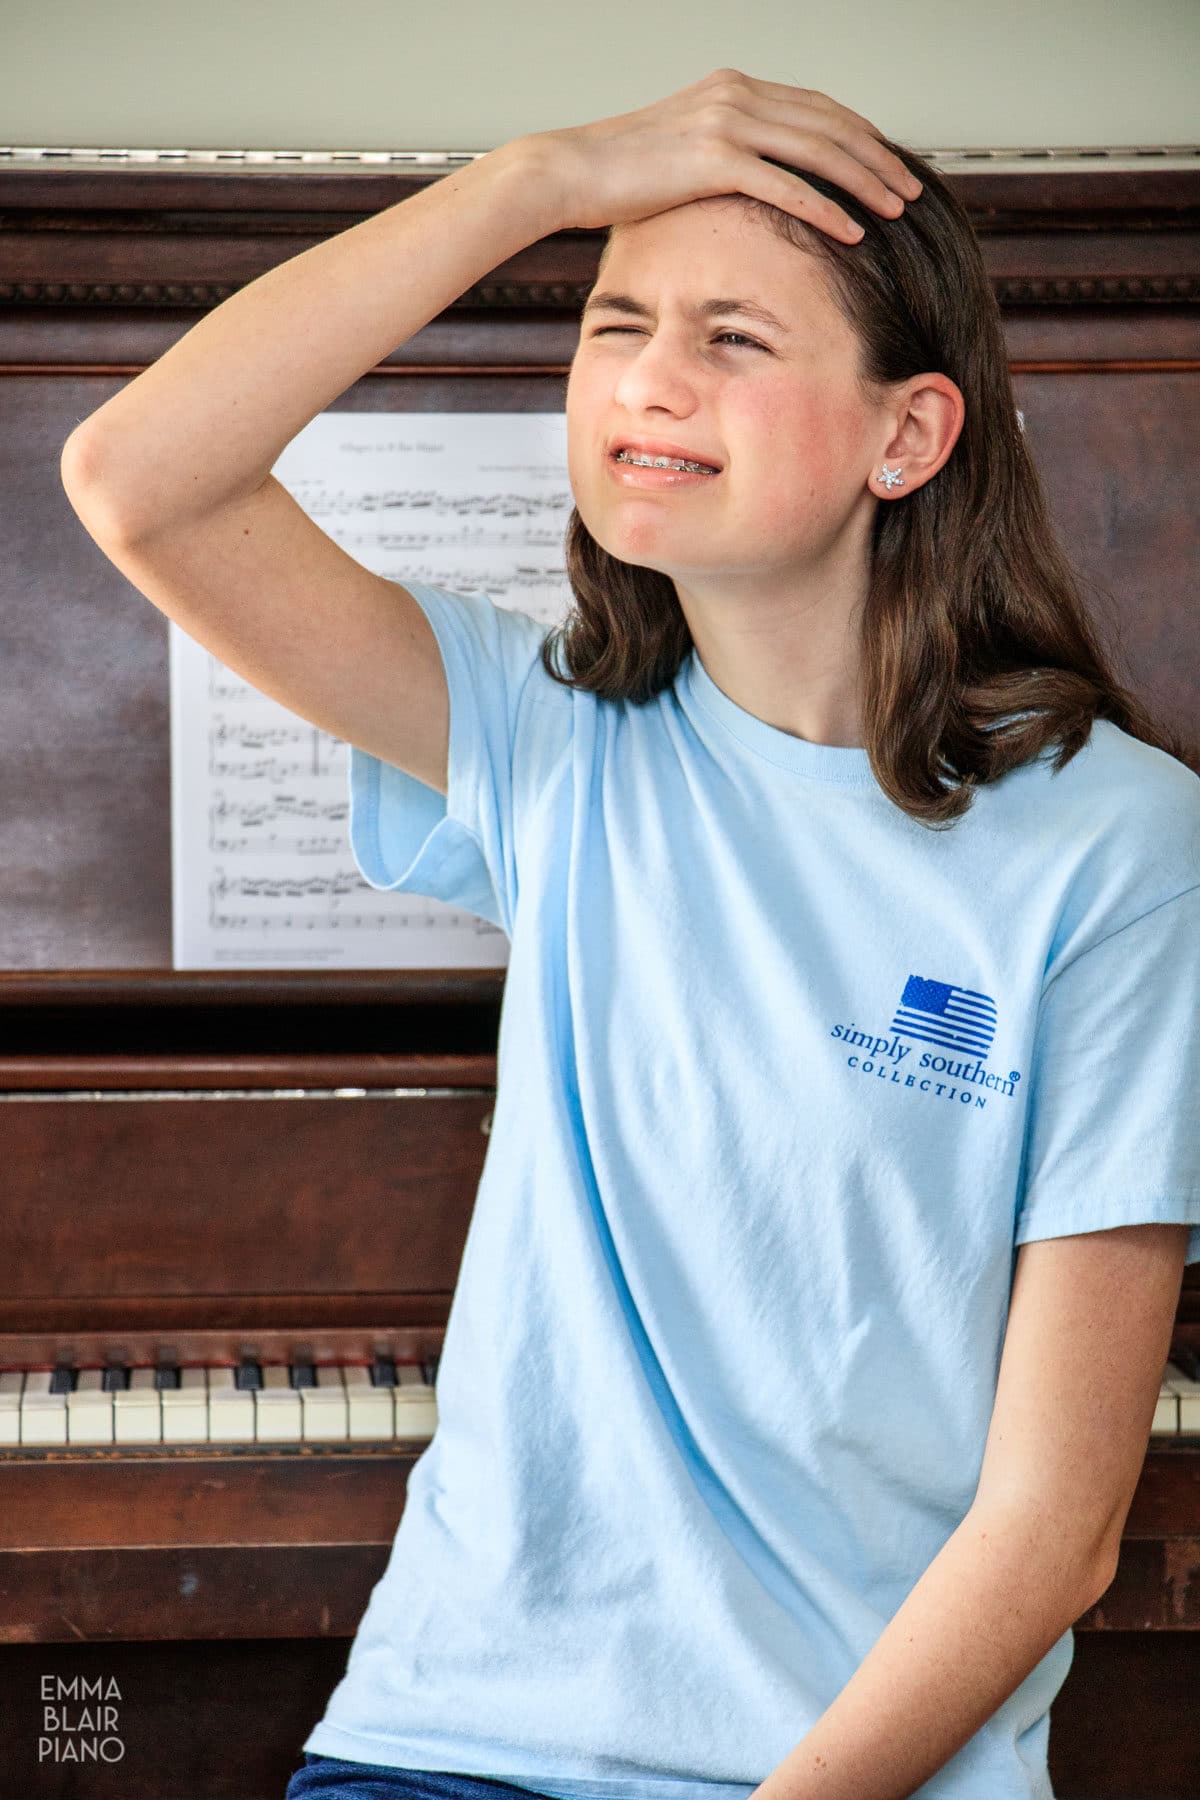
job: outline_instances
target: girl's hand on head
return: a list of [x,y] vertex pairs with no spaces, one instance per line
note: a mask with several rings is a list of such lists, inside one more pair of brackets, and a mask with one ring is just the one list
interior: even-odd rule
[[730,68],[719,68],[698,82],[645,108],[576,127],[531,134],[521,143],[541,150],[545,178],[557,184],[563,228],[594,228],[633,221],[705,197],[738,192],[771,203],[844,242],[857,242],[862,233],[843,208],[799,178],[762,159],[769,156],[816,173],[885,217],[896,218],[922,188],[868,120],[819,92],[756,79]]

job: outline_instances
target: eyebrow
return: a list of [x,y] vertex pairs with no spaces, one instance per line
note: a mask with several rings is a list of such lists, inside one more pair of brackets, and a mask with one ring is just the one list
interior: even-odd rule
[[[704,318],[739,315],[786,335],[790,335],[790,328],[763,307],[747,299],[721,297],[705,300],[692,309],[695,316]],[[581,320],[594,311],[608,310],[647,320],[653,316],[650,309],[629,295],[621,293],[593,294],[586,301],[581,314]]]

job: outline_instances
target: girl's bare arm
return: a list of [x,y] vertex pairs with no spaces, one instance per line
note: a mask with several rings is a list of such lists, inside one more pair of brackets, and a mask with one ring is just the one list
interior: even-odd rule
[[84,521],[125,542],[146,540],[202,518],[259,490],[284,448],[308,422],[493,268],[558,227],[547,152],[532,138],[513,140],[401,201],[264,273],[208,314],[154,363],[79,425],[63,447],[62,472],[68,494]]
[[719,69],[682,91],[629,114],[513,140],[405,200],[267,272],[206,316],[174,346],[73,431],[62,452],[61,474],[68,497],[89,533],[141,593],[231,669],[297,714],[446,791],[449,706],[444,671],[432,631],[411,593],[363,568],[316,525],[269,472],[290,440],[347,388],[440,313],[476,281],[524,247],[561,228],[628,221],[708,194],[743,192],[779,205],[836,235],[850,229],[842,208],[763,159],[772,155],[830,176],[886,215],[903,205],[887,183],[905,185],[909,174],[867,121],[823,95]]
[[290,440],[337,396],[498,264],[558,226],[545,149],[516,140],[272,270],[224,302],[73,432],[60,459],[65,490],[82,523],[106,555],[151,602],[228,667],[291,711],[446,792],[450,709],[445,674],[433,631],[411,593],[362,566],[314,523],[269,470]]

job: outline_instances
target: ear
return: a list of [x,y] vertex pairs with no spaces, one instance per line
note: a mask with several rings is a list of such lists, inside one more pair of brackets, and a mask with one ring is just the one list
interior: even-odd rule
[[[890,435],[868,477],[868,486],[881,498],[896,498],[921,486],[940,470],[956,445],[965,417],[965,404],[959,387],[939,371],[913,377],[900,391],[895,402],[888,408]],[[880,470],[886,465],[891,481],[885,479]]]

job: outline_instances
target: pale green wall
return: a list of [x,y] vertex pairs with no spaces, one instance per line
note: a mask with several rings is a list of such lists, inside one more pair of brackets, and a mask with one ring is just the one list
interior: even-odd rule
[[208,148],[489,149],[513,136],[636,109],[726,64],[762,79],[821,89],[915,148],[1176,145],[1200,142],[1200,0],[826,0],[821,6],[776,0],[453,0],[194,0],[0,0],[0,145]]

